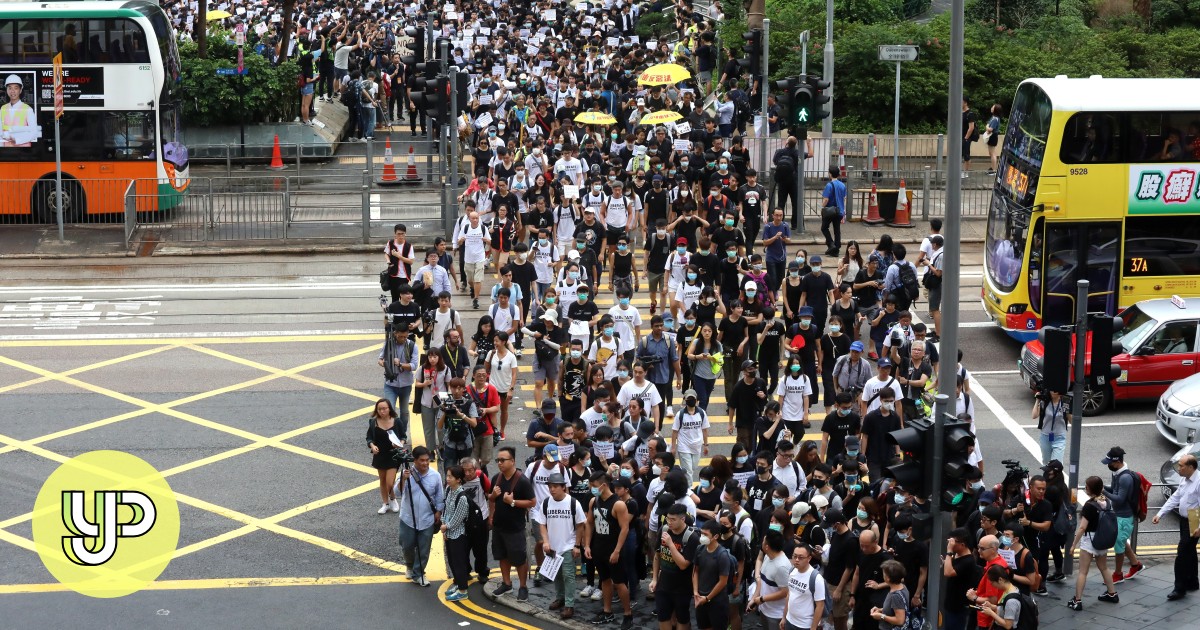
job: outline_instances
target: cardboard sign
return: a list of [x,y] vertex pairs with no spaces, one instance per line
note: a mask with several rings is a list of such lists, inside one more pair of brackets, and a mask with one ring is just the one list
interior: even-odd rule
[[683,139],[677,139],[673,141],[673,149],[676,151],[686,152],[690,151],[691,144],[689,140]]
[[[477,126],[480,128],[485,128],[489,126],[493,119],[489,112],[485,112],[484,114],[480,115],[476,122]],[[483,93],[479,95],[480,103],[483,104],[490,104],[492,100],[490,94]],[[483,103],[485,98],[487,99],[487,103]]]
[[619,46],[619,37],[607,37],[607,46],[615,48]]
[[675,124],[675,132],[680,135],[687,134],[691,131],[690,123],[686,122],[680,122]]
[[575,185],[563,185],[563,199],[579,199],[579,187]]

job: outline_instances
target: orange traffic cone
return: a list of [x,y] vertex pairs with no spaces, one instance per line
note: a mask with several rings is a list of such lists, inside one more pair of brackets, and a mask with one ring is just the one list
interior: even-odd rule
[[845,180],[847,173],[845,162],[845,148],[843,143],[839,148],[838,163],[839,173],[840,173],[839,177]]
[[867,216],[863,220],[864,223],[874,225],[882,223],[884,221],[881,216],[878,203],[877,188],[876,184],[872,184],[869,200]]
[[396,185],[401,183],[396,173],[393,160],[393,156],[390,144],[390,137],[386,139],[385,146],[384,165],[381,178],[377,183],[383,186]]
[[412,145],[410,144],[407,161],[407,168],[404,183],[409,184],[415,184],[420,183],[421,179],[418,173],[415,161],[414,149]]
[[274,138],[272,157],[269,167],[270,170],[283,170],[286,168],[282,160],[278,135],[276,134]]
[[905,182],[902,178],[900,181],[895,215],[893,221],[887,224],[892,227],[907,228],[916,227],[911,222],[911,211],[906,188]]

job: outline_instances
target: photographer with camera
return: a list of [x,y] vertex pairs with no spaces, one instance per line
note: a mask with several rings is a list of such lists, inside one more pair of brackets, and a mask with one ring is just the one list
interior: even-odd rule
[[[680,361],[677,346],[664,332],[664,318],[660,315],[654,315],[651,320],[652,333],[644,337],[637,347],[638,362],[643,366],[647,379],[657,389],[659,401],[649,404],[657,404],[656,422],[660,431],[666,405],[671,405],[673,400],[672,377],[682,386],[682,377]],[[634,370],[636,382],[637,366]],[[644,400],[647,396],[637,395]],[[626,396],[623,405],[628,404]],[[628,382],[622,389],[623,394]],[[620,393],[618,399],[623,397]]]
[[406,439],[410,421],[410,401],[414,380],[414,373],[418,367],[418,355],[415,342],[409,339],[409,330],[401,327],[393,330],[391,343],[386,343],[379,353],[378,364],[385,369],[385,380],[384,387],[385,397],[399,414],[399,425],[396,430],[401,440]]
[[1053,460],[1063,461],[1067,437],[1071,421],[1070,401],[1060,391],[1052,391],[1041,387],[1039,382],[1039,386],[1034,392],[1034,402],[1030,417],[1038,422],[1039,438],[1043,465]]
[[927,415],[918,403],[922,398],[926,385],[933,376],[932,368],[925,354],[925,341],[912,341],[908,356],[903,359],[899,365],[896,374],[896,380],[900,385],[904,396],[901,401],[904,417],[909,420]]
[[[405,282],[398,287],[399,300],[394,301],[386,306],[386,321],[388,330],[405,330],[411,334],[419,333],[422,319],[423,308],[414,298],[414,288]],[[381,295],[381,300],[386,298]]]
[[471,455],[475,440],[475,428],[478,423],[479,414],[476,404],[466,393],[466,381],[456,376],[449,381],[449,392],[440,393],[435,401],[439,409],[438,428],[443,437],[442,441],[443,447],[442,460],[448,462],[456,462]]
[[411,451],[413,462],[405,467],[392,491],[400,503],[399,522],[399,539],[407,569],[407,577],[420,586],[429,587],[429,582],[424,573],[430,556],[430,549],[434,533],[440,529],[442,512],[444,508],[443,485],[438,474],[430,470],[430,451],[422,445]]

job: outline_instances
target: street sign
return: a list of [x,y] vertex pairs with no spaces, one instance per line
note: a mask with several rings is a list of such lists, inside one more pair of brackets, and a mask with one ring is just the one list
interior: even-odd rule
[[61,117],[63,113],[64,103],[63,70],[62,72],[62,53],[57,53],[53,59],[53,87],[55,114],[56,119]]
[[242,69],[234,68],[216,68],[216,76],[226,76],[247,75],[249,70],[243,67]]
[[916,45],[880,45],[878,48],[878,59],[881,61],[893,62],[910,61],[914,61],[918,59],[919,49]]

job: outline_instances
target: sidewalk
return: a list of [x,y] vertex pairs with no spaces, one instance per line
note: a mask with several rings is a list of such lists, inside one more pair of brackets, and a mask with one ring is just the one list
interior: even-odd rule
[[[1047,585],[1051,595],[1035,598],[1039,605],[1039,627],[1057,630],[1136,630],[1145,629],[1166,630],[1188,626],[1200,617],[1200,593],[1193,593],[1183,600],[1168,603],[1165,596],[1173,587],[1173,557],[1143,558],[1146,569],[1135,579],[1116,585],[1122,601],[1115,605],[1098,602],[1095,597],[1103,592],[1103,585],[1095,567],[1091,571],[1083,600],[1084,610],[1077,612],[1068,609],[1064,603],[1074,595],[1074,577],[1060,583]],[[529,580],[529,601],[516,602],[515,591],[496,598],[490,593],[502,583],[498,577],[493,579],[482,589],[489,600],[543,620],[545,627],[557,626],[577,630],[598,627],[591,623],[602,610],[601,602],[576,598],[574,619],[564,621],[548,608],[553,599],[554,589],[551,583],[536,589]],[[642,582],[642,595],[633,609],[635,628],[652,628],[657,626],[653,602],[645,600],[645,588],[648,582]],[[767,630],[756,615],[743,618],[743,628],[747,630]],[[612,608],[619,621],[604,627],[619,627],[622,612],[617,602]],[[581,588],[585,583],[581,575],[577,585]]]
[[[0,259],[72,259],[110,257],[222,255],[239,254],[283,254],[287,255],[358,252],[377,254],[384,239],[368,244],[349,242],[335,242],[251,240],[208,245],[190,243],[174,245],[168,241],[137,249],[126,249],[123,238],[123,226],[117,225],[66,226],[63,243],[58,242],[57,227],[41,225],[5,225],[0,228]],[[928,234],[928,224],[914,220],[914,228],[899,228],[883,225],[871,226],[854,220],[842,226],[842,244],[855,240],[864,246],[876,243],[883,234],[890,234],[896,243],[917,244]],[[806,233],[792,237],[793,246],[819,247],[810,253],[823,253],[824,240],[819,230],[819,217],[806,217]],[[961,243],[982,243],[985,235],[986,222],[978,219],[961,221]],[[410,231],[409,238],[419,250],[432,244],[434,238],[442,235],[430,229],[425,233]]]

